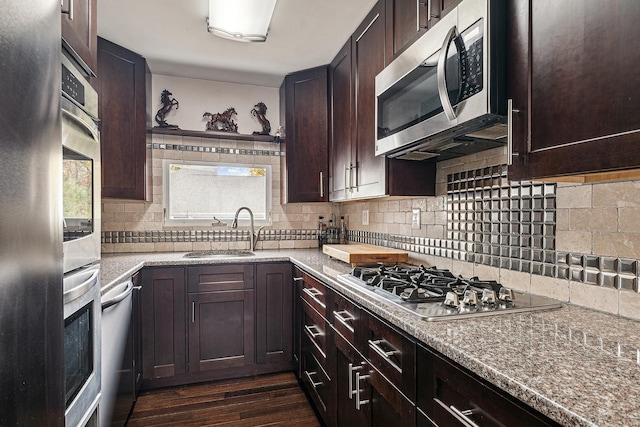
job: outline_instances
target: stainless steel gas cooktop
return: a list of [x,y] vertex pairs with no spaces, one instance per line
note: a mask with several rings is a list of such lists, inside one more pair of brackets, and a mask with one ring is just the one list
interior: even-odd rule
[[560,308],[563,304],[553,299],[525,293],[511,289],[491,280],[481,280],[476,277],[468,279],[454,275],[448,270],[431,267],[404,265],[390,267],[383,266],[365,267],[355,267],[351,273],[338,276],[338,280],[365,290],[377,298],[392,302],[401,308],[428,321],[449,320],[471,317],[555,309]]

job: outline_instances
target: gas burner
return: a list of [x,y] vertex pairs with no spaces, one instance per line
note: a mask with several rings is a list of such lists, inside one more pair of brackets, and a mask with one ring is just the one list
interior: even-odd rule
[[395,303],[404,309],[428,320],[436,320],[465,317],[472,315],[481,316],[503,312],[520,312],[558,308],[562,305],[554,300],[518,292],[508,288],[493,280],[482,280],[477,277],[466,278],[452,274],[449,270],[421,265],[392,265],[356,266],[351,273],[339,276],[339,280],[362,287],[373,295]]

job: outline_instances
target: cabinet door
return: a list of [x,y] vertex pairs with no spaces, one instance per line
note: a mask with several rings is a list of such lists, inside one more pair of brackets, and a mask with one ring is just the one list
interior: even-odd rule
[[185,300],[186,296],[185,275],[183,268],[151,268],[142,270],[142,345],[143,379],[151,379],[175,376],[186,372],[186,308]]
[[[72,50],[72,54],[82,67],[86,73],[95,75],[97,68],[97,0],[64,0],[62,9],[73,13],[62,13],[61,31],[63,39],[68,48]],[[81,60],[84,64],[80,63]]]
[[426,31],[430,22],[428,12],[428,8],[433,6],[438,2],[434,0],[429,1],[421,0],[386,0],[386,24],[387,50],[394,58]]
[[190,316],[189,327],[189,372],[199,372],[249,366],[255,364],[254,331],[254,290],[239,290],[235,291],[189,293]]
[[366,381],[369,369],[368,365],[360,353],[342,336],[335,334],[335,356],[336,370],[335,377],[336,399],[336,410],[337,426],[367,426],[371,424],[370,413],[370,390]]
[[331,92],[331,132],[330,155],[330,201],[346,200],[351,189],[350,184],[351,172],[354,166],[355,152],[353,143],[355,136],[355,121],[353,104],[354,100],[352,70],[351,39],[349,39],[330,64],[329,71],[329,77]]
[[147,162],[151,162],[151,151],[147,144],[147,125],[148,119],[147,110],[150,106],[151,78],[145,59],[139,55],[103,39],[98,38],[98,51],[99,76],[96,80],[99,99],[99,110],[101,138],[102,182],[102,197],[124,199],[151,201],[151,167],[147,167]]
[[273,264],[256,264],[256,362],[260,364],[269,363],[286,363],[292,360],[293,285],[292,280],[292,267],[290,263],[277,263]]
[[284,83],[285,109],[285,122],[286,132],[284,145],[285,157],[285,166],[283,171],[285,178],[283,197],[285,202],[317,202],[328,201],[328,82],[327,67],[325,66],[286,75]]
[[352,37],[352,65],[355,88],[355,123],[357,127],[355,141],[357,157],[355,167],[352,171],[353,198],[380,196],[386,194],[386,170],[387,162],[385,156],[375,156],[376,129],[375,124],[375,77],[385,67],[387,58],[385,52],[385,19],[384,0],[379,0],[356,31]]
[[[638,40],[640,29],[636,24],[640,18],[640,2],[619,2],[570,0],[561,2],[549,0],[535,1],[517,0],[509,2],[510,78],[510,96],[513,100],[513,150],[512,165],[509,169],[510,179],[527,179],[603,173],[593,179],[625,178],[625,174],[611,176],[608,172],[640,168],[640,152],[637,148],[640,131],[640,98],[632,95],[640,85],[640,75],[637,71],[637,65],[640,61],[640,50],[629,47],[629,40]],[[593,53],[602,54],[596,58]]]

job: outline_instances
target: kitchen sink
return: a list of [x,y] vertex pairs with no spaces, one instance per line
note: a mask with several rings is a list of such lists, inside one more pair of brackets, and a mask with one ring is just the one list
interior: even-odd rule
[[255,253],[250,251],[240,250],[206,250],[202,251],[196,251],[187,253],[184,257],[187,258],[223,258],[242,257],[246,257],[255,256]]

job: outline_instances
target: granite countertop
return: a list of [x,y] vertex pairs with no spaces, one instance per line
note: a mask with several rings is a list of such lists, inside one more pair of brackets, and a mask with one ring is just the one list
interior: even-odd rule
[[256,257],[221,259],[185,259],[183,253],[162,253],[103,255],[102,261],[101,280],[103,293],[144,266],[182,265],[271,261],[291,261],[364,307],[379,315],[424,343],[561,424],[571,426],[640,426],[640,348],[640,322],[566,304],[561,309],[524,314],[504,314],[488,317],[432,322],[424,321],[384,301],[370,298],[355,287],[336,281],[337,275],[350,272],[350,265],[332,259],[315,249],[300,250],[256,251]]

